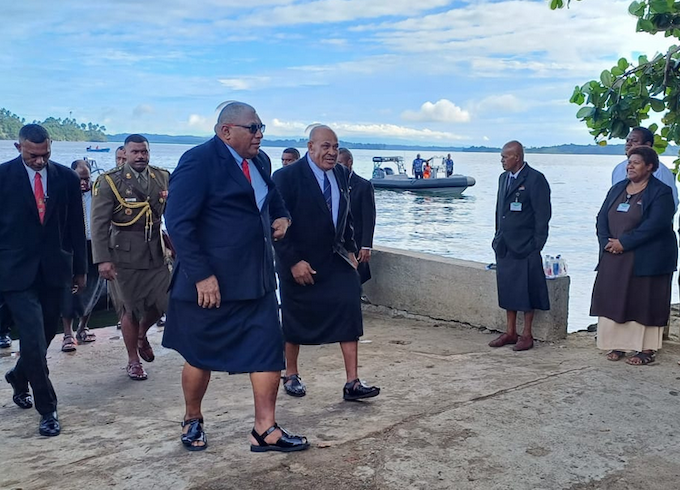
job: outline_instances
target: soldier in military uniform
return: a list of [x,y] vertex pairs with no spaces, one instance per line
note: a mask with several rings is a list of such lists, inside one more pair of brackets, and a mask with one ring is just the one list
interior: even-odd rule
[[127,375],[134,380],[143,380],[148,378],[139,358],[151,363],[154,359],[154,354],[146,335],[148,330],[166,310],[170,274],[165,262],[161,233],[161,218],[165,209],[168,191],[169,174],[166,170],[149,165],[149,142],[144,136],[134,134],[127,137],[124,144],[126,163],[100,176],[96,182],[93,192],[91,216],[91,225],[93,260],[98,266],[100,275],[108,280],[116,308],[121,319],[123,337],[128,354]]

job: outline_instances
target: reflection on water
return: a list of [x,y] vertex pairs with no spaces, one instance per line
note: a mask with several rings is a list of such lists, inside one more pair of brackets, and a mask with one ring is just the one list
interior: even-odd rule
[[[401,191],[376,190],[377,223],[374,244],[476,261],[486,264],[494,261],[491,243],[495,227],[495,203],[499,176],[502,171],[499,155],[488,153],[453,153],[455,173],[472,176],[476,179],[476,185],[467,189],[461,197],[445,197]],[[569,321],[569,331],[581,329],[594,321],[588,314],[598,252],[595,234],[595,217],[610,186],[611,169],[623,158],[609,155],[540,155],[528,154],[526,159],[530,165],[544,173],[551,187],[553,217],[550,223],[550,235],[543,253],[554,255],[561,254],[567,261],[571,278]],[[65,164],[84,156],[93,156],[102,168],[113,168],[115,153],[85,153],[86,142],[55,142],[52,159]],[[356,173],[369,179],[373,171],[372,156],[403,156],[408,170],[417,152],[353,150]],[[151,144],[151,163],[172,170],[181,156],[192,145]],[[18,155],[11,141],[0,141],[0,161],[6,161]],[[265,148],[266,153],[271,157],[274,170],[279,169],[282,148]],[[433,162],[440,162],[442,155],[419,151],[426,158],[435,157]],[[673,281],[673,303],[678,301],[677,282]],[[116,149],[118,143],[98,144]],[[662,157],[668,164],[673,158]],[[304,154],[305,148],[298,148]]]

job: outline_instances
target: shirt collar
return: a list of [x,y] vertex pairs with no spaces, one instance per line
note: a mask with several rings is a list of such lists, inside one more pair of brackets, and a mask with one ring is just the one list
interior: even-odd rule
[[515,173],[510,173],[510,177],[516,179],[520,172],[525,168],[526,164],[526,162],[523,162],[523,164],[521,168]]
[[[307,156],[308,163],[313,172],[318,178],[323,179],[324,174],[328,173],[327,172],[317,166],[309,154],[305,155]],[[332,172],[332,169],[328,171],[328,172]]]

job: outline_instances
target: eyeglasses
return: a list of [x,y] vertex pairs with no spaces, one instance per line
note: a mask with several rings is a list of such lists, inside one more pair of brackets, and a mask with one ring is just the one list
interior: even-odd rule
[[253,123],[253,124],[246,126],[247,125],[229,124],[225,124],[226,126],[239,127],[249,130],[250,133],[254,135],[255,134],[259,131],[264,134],[266,126],[263,124],[259,124]]

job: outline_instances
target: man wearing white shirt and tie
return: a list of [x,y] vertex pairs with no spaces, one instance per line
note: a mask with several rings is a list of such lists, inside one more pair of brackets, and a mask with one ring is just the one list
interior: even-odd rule
[[[633,148],[639,146],[646,146],[653,147],[654,139],[654,135],[649,129],[642,127],[636,127],[631,130],[626,139],[625,149],[626,154]],[[676,210],[678,206],[678,193],[676,184],[677,177],[661,162],[659,168],[652,174],[658,179],[665,184],[671,187]],[[628,160],[626,159],[617,165],[612,172],[612,185],[627,179],[627,170]]]
[[300,397],[306,395],[306,388],[300,377],[297,362],[300,345],[312,345],[340,343],[346,372],[346,383],[343,388],[343,399],[355,400],[377,396],[381,388],[364,384],[358,377],[358,341],[363,332],[360,298],[360,280],[357,272],[356,245],[353,233],[347,170],[337,166],[339,148],[337,136],[328,126],[313,127],[309,137],[307,154],[298,161],[275,172],[273,178],[291,216],[292,223],[285,237],[275,242],[277,272],[280,278],[282,323],[286,348],[286,373],[283,386],[289,395]]

